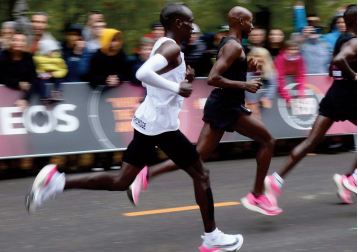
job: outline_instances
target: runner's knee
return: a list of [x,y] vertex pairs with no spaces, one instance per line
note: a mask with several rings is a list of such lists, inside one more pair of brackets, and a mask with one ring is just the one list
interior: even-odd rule
[[114,176],[111,182],[110,189],[112,191],[124,191],[128,189],[131,183],[131,181],[122,179],[120,176],[116,176],[115,178]]

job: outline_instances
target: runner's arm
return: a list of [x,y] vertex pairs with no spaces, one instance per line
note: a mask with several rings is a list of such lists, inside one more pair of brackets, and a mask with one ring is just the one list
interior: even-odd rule
[[165,70],[168,66],[173,65],[178,58],[180,54],[180,47],[171,42],[169,43],[165,43],[160,47],[158,49],[155,54],[151,57],[140,67],[136,73],[136,78],[141,81],[149,85],[161,88],[177,93],[179,93],[180,89],[180,84],[166,79],[159,75],[158,72]]
[[208,85],[223,88],[235,88],[247,90],[251,92],[256,92],[257,90],[262,84],[259,80],[260,79],[252,80],[249,82],[235,80],[231,80],[223,76],[223,74],[234,62],[236,60],[240,58],[243,51],[242,47],[238,44],[234,42],[229,42],[223,47],[219,53],[219,57],[214,65],[211,70],[208,77]]
[[342,70],[346,75],[351,77],[352,79],[356,79],[356,69],[352,69],[349,64],[349,61],[354,60],[356,60],[357,54],[357,40],[356,38],[351,40],[343,45],[341,51],[333,58],[332,63]]

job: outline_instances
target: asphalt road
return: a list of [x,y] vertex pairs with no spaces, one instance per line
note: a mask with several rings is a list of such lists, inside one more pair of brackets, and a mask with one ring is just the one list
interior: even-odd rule
[[[190,210],[133,217],[124,216],[125,213],[168,208],[174,208],[195,205],[191,181],[184,172],[179,171],[159,177],[150,184],[148,191],[142,194],[140,207],[133,208],[127,199],[126,194],[121,192],[79,191],[66,192],[47,204],[34,215],[27,215],[24,206],[24,195],[34,178],[17,179],[0,181],[0,252],[68,252],[115,252],[187,252],[196,251],[201,242],[200,236],[202,232],[201,218],[198,210]],[[301,162],[286,180],[284,193],[280,200],[280,204],[284,211],[282,215],[274,217],[268,217],[247,210],[236,202],[252,188],[255,169],[255,159],[249,159],[206,163],[210,170],[215,203],[235,202],[233,206],[215,208],[218,227],[226,233],[243,233],[245,241],[241,251],[252,252],[260,251],[271,252],[353,252],[357,251],[357,205],[341,205],[336,195],[336,189],[331,177],[336,172],[343,173],[348,170],[355,153],[343,153],[332,155],[321,155],[309,156]],[[270,171],[275,170],[283,161],[284,157],[274,157]]]

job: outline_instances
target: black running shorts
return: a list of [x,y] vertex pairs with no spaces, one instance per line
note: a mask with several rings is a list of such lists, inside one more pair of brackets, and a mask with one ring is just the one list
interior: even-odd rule
[[326,117],[330,118],[335,121],[353,120],[354,122],[357,118],[357,85],[356,81],[340,80],[335,80],[320,103],[319,114]]
[[244,99],[238,98],[234,95],[228,95],[223,89],[215,88],[212,92],[208,98],[205,105],[204,110],[203,121],[209,124],[212,128],[232,132],[235,130],[235,126],[239,116],[243,114],[248,114],[243,109]]
[[134,131],[134,135],[132,140],[124,154],[123,161],[133,165],[141,168],[148,164],[149,160],[152,160],[153,155],[155,152],[155,146],[159,147],[171,160],[181,168],[184,169],[195,163],[199,158],[198,154],[195,147],[179,130],[175,131],[166,132],[158,135],[151,136],[145,135],[135,130]]

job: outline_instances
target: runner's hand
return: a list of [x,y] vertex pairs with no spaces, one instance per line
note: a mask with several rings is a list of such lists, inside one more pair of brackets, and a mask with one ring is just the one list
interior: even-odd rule
[[258,89],[260,89],[262,85],[262,79],[260,78],[254,78],[254,79],[247,81],[245,86],[245,90],[252,93],[256,93]]
[[193,68],[192,69],[190,65],[187,65],[186,72],[186,78],[190,83],[193,82],[193,81],[195,77],[195,72]]
[[188,97],[191,95],[192,91],[192,85],[187,81],[189,80],[184,80],[184,81],[180,83],[179,94],[180,95],[187,98]]

